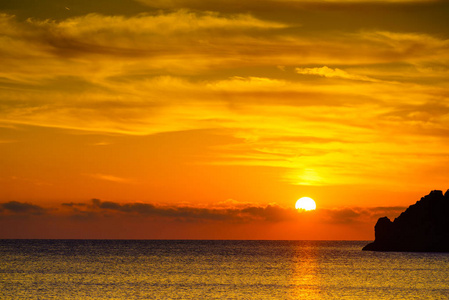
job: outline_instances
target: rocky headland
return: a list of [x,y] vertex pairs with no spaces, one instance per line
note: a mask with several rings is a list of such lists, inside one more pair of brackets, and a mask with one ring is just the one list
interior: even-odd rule
[[365,246],[362,250],[377,251],[398,251],[421,252],[449,252],[449,189],[443,196],[443,192],[439,190],[434,190],[428,195],[422,198],[414,204],[410,206],[393,221],[386,217],[379,218],[375,226],[375,241]]

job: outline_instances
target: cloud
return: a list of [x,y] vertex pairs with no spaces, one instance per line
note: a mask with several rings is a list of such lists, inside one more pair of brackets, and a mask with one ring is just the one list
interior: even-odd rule
[[178,239],[291,239],[348,239],[348,232],[355,234],[349,238],[366,239],[371,238],[378,216],[397,217],[403,209],[396,207],[337,207],[330,209],[321,208],[310,212],[301,212],[274,204],[263,205],[230,201],[210,205],[164,204],[137,202],[119,202],[94,199],[87,202],[71,202],[43,207],[29,203],[0,203],[0,235],[5,238],[82,238],[159,239],[169,238]]
[[84,203],[77,203],[72,202],[68,203],[63,203],[60,205],[70,207],[82,206],[86,206],[88,204]]
[[78,219],[93,219],[108,215],[117,217],[124,216],[138,216],[146,218],[165,220],[176,222],[223,222],[240,223],[263,222],[284,222],[294,220],[301,216],[293,209],[287,209],[274,204],[263,206],[258,206],[232,201],[224,202],[212,207],[202,206],[172,205],[172,206],[138,202],[124,203],[109,201],[102,201],[98,199],[93,199],[87,203],[61,203],[60,207],[46,208],[33,204],[13,201],[0,204],[0,213],[5,214],[9,213],[27,215],[38,215],[47,213],[53,216],[63,216]]
[[104,201],[97,199],[93,199],[89,202],[67,203],[61,203],[60,207],[45,208],[34,204],[13,201],[0,204],[0,213],[4,215],[9,213],[34,216],[45,214],[52,216],[57,216],[80,220],[91,220],[101,218],[106,216],[119,218],[129,216],[148,218],[152,220],[163,220],[171,222],[187,222],[191,223],[220,222],[236,224],[241,223],[254,223],[266,222],[270,223],[289,222],[299,222],[304,218],[313,219],[318,222],[324,222],[330,224],[352,225],[358,223],[375,223],[379,217],[387,216],[391,218],[397,217],[406,208],[401,206],[387,207],[339,207],[331,209],[322,208],[312,212],[302,213],[292,208],[282,207],[276,204],[256,205],[232,200],[206,206],[181,204],[177,205],[162,205],[150,203],[135,202],[123,203],[111,201]]
[[9,212],[15,214],[22,214],[37,215],[41,215],[45,213],[46,211],[43,207],[33,204],[22,202],[12,201],[4,203],[0,203],[0,207],[4,211]]
[[449,48],[449,40],[431,35],[422,33],[409,33],[385,31],[362,31],[356,34],[363,41],[375,49],[379,56],[382,56],[386,59],[397,61],[401,59],[418,65],[427,61],[437,61],[442,62],[445,66],[449,58],[448,50]]
[[386,4],[431,3],[440,1],[438,0],[381,0],[377,1],[367,0],[348,0],[344,1],[340,0],[295,0],[291,1],[281,0],[248,0],[243,3],[240,1],[210,1],[206,2],[199,0],[136,0],[139,2],[150,7],[157,8],[176,8],[185,7],[199,9],[224,9],[235,10],[245,8],[255,10],[258,8],[262,10],[275,7],[278,9],[284,9],[288,8],[292,9],[300,7],[311,7],[318,8],[338,5],[346,7],[350,5],[359,4],[373,5]]
[[98,173],[96,174],[87,174],[87,176],[97,179],[101,180],[114,182],[119,183],[131,183],[132,181],[133,180],[121,177],[105,174]]
[[[98,54],[122,57],[147,57],[162,56],[181,51],[189,53],[202,48],[209,43],[203,38],[209,38],[218,33],[225,33],[233,35],[239,35],[243,32],[256,30],[273,29],[286,27],[284,24],[256,19],[250,15],[239,14],[228,16],[222,16],[218,13],[212,12],[195,13],[184,10],[175,12],[155,15],[141,14],[132,17],[114,16],[107,16],[95,14],[91,14],[60,21],[46,20],[42,21],[31,19],[24,25],[37,35],[31,39],[29,33],[21,32],[21,34],[33,41],[40,44],[59,56],[65,57],[78,56],[85,54]],[[14,23],[19,29],[21,24]]]
[[[153,204],[143,203],[127,203],[123,204],[115,202],[94,199],[92,202],[94,211],[98,209],[104,212],[116,212],[128,214],[135,214],[145,216],[160,218],[167,218],[179,221],[197,222],[210,221],[243,222],[252,222],[256,221],[275,222],[286,221],[294,219],[296,212],[290,209],[285,209],[275,205],[268,205],[264,207],[254,206],[213,208],[189,206],[157,206]],[[230,203],[227,204],[236,204]]]
[[362,75],[352,74],[337,68],[333,69],[326,66],[322,67],[316,68],[296,68],[295,70],[298,74],[307,75],[315,75],[328,78],[339,78],[352,80],[356,80],[374,82],[379,82],[379,80],[365,76]]
[[400,206],[393,206],[391,207],[346,207],[331,209],[327,209],[322,212],[323,217],[323,221],[334,224],[347,224],[349,225],[357,223],[369,222],[375,224],[378,218],[386,216],[393,218],[399,216],[407,208]]

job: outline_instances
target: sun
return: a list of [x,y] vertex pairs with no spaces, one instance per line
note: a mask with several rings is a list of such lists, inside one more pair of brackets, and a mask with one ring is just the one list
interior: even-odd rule
[[308,211],[317,209],[316,208],[316,204],[314,200],[308,197],[302,197],[297,202],[296,201],[295,208],[299,210],[303,210]]

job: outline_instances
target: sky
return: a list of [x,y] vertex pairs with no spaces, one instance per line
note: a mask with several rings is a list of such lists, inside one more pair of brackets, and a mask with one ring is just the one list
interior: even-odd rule
[[[449,1],[415,0],[244,0],[97,0],[5,0],[0,2],[0,238],[213,239],[373,240],[376,219],[385,216],[394,218],[433,189],[449,189]],[[295,201],[304,196],[314,198],[318,209],[310,212],[295,211]]]

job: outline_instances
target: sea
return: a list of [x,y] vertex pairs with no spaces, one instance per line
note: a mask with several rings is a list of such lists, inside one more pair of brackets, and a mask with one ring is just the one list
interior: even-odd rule
[[361,249],[369,241],[283,241],[185,240],[0,240],[0,299],[449,299],[449,253],[368,252]]

